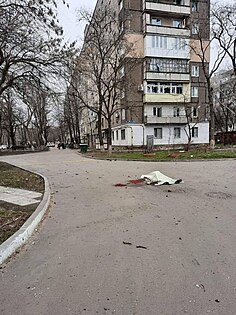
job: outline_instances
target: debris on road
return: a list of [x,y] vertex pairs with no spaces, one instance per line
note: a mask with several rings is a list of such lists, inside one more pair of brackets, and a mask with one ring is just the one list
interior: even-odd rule
[[143,176],[142,174],[141,179],[144,179],[148,185],[152,184],[155,185],[169,185],[178,184],[184,181],[181,180],[183,179],[174,179],[167,176],[158,171],[155,171]]
[[121,187],[128,186],[126,184],[118,183],[113,186],[117,187]]
[[202,284],[196,284],[196,287],[199,288],[203,289],[204,293],[206,291],[205,288],[206,287]]
[[123,241],[123,244],[126,245],[132,245],[132,243]]
[[136,248],[139,249],[147,249],[147,247],[139,245],[137,245]]

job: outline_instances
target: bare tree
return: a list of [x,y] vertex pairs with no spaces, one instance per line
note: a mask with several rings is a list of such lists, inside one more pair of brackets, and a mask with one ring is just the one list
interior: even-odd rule
[[92,15],[89,11],[79,10],[79,19],[88,22],[85,38],[84,45],[77,62],[76,69],[78,73],[79,83],[76,89],[77,95],[80,100],[81,105],[96,113],[97,117],[97,125],[100,144],[101,149],[103,149],[103,119],[105,119],[106,124],[108,150],[111,151],[112,147],[112,117],[120,108],[120,100],[122,91],[124,88],[124,80],[121,73],[124,66],[131,63],[129,58],[132,53],[132,45],[128,43],[121,29],[115,13],[109,9],[105,8],[97,12]]
[[[211,14],[211,19],[209,19],[209,24],[207,25],[200,24],[199,28],[195,28],[195,39],[191,42],[190,46],[191,50],[198,58],[201,64],[206,83],[208,103],[209,104],[210,124],[210,143],[212,148],[214,148],[215,142],[214,138],[215,126],[214,113],[213,94],[213,90],[211,84],[211,79],[213,76],[219,69],[226,55],[225,50],[218,46],[216,46],[216,39],[214,31],[211,26],[214,25],[214,16],[215,15]],[[209,59],[210,47],[215,46],[214,52],[215,58],[212,64],[212,68],[209,67]],[[192,23],[192,28],[193,30],[196,20],[196,18],[191,21]],[[210,40],[208,37],[210,33]],[[208,33],[207,29],[209,30],[209,34]],[[200,17],[198,17],[200,22]]]
[[18,84],[30,79],[32,80],[44,77],[48,80],[48,73],[54,74],[58,72],[60,68],[58,65],[62,59],[68,56],[71,48],[66,45],[62,45],[62,28],[57,25],[56,16],[53,11],[51,6],[55,1],[48,0],[46,6],[44,1],[20,1],[0,0],[0,97],[7,88],[17,88]]
[[212,30],[214,38],[216,39],[218,44],[223,50],[230,61],[235,77],[236,75],[236,3],[230,4],[232,3],[226,3],[216,2],[212,7]]
[[222,74],[223,78],[220,75],[216,77],[218,82],[215,82],[214,95],[214,101],[215,103],[214,108],[216,125],[216,129],[223,132],[227,132],[234,129],[236,120],[236,81],[232,75],[232,71],[227,71]]
[[[27,107],[28,115],[27,115],[29,119],[26,120],[27,123],[24,123],[24,127],[28,126],[34,127],[37,134],[36,141],[38,146],[42,148],[47,144],[48,135],[49,129],[49,115],[52,109],[52,105],[53,97],[55,92],[51,89],[44,87],[46,86],[39,81],[35,84],[25,84],[23,91],[21,95],[22,100]],[[27,132],[28,136],[29,134],[28,130]]]
[[8,146],[12,146],[13,147],[17,144],[16,141],[16,134],[17,128],[21,125],[20,121],[21,111],[14,100],[13,94],[9,91],[3,95],[1,107],[2,119],[2,129],[3,129],[7,132],[8,136]]

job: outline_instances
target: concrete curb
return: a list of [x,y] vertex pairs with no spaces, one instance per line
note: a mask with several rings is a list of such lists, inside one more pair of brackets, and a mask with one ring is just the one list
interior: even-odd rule
[[50,204],[50,191],[49,184],[47,178],[40,174],[33,172],[34,173],[40,176],[44,179],[45,190],[44,193],[43,198],[40,203],[36,209],[28,219],[15,234],[14,234],[4,242],[0,245],[0,265],[8,258],[13,254],[23,245],[24,245],[31,236],[33,233],[35,229],[41,221]]

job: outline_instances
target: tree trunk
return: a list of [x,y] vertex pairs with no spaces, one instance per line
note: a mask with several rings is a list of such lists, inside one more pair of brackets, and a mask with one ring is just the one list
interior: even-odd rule
[[111,120],[111,116],[108,116],[108,129],[107,138],[108,154],[111,154],[112,152],[112,133]]
[[15,146],[16,144],[15,134],[14,129],[11,125],[10,127],[9,134],[11,140],[12,146]]
[[75,140],[76,144],[80,144],[81,140],[80,137],[81,139],[80,132],[80,125],[79,121],[78,110],[77,111],[75,114],[75,122],[76,124],[75,129],[76,135]]
[[98,122],[97,120],[98,126],[97,125],[98,129],[98,133],[100,145],[100,148],[103,152],[104,150],[104,143],[102,133],[102,128],[101,123],[102,119],[100,118],[102,118],[101,111],[99,111],[98,114]]
[[210,112],[210,146],[213,150],[215,146],[215,139],[214,135],[215,129],[215,118],[214,114],[213,99],[213,90],[211,86],[210,79],[207,81],[208,89],[208,96]]

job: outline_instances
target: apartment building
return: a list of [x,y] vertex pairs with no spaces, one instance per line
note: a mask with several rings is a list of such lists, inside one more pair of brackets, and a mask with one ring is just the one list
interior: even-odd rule
[[213,95],[215,118],[215,130],[218,132],[231,132],[236,131],[236,77],[233,70],[223,70],[218,73],[213,77],[211,81],[211,85],[213,90]]
[[[113,9],[119,21],[120,31],[128,42],[132,43],[135,51],[132,55],[135,60],[135,66],[130,68],[128,64],[121,65],[120,72],[124,82],[118,105],[119,107],[112,118],[112,147],[142,147],[147,145],[147,138],[155,147],[164,146],[178,146],[186,144],[189,140],[188,134],[190,125],[192,144],[205,144],[209,142],[208,101],[205,79],[200,58],[191,48],[192,44],[196,47],[206,46],[209,41],[209,20],[210,0],[98,0],[95,11],[107,6]],[[209,65],[209,50],[204,61]],[[106,125],[103,124],[105,140],[106,134]],[[96,126],[90,133],[97,134]]]

